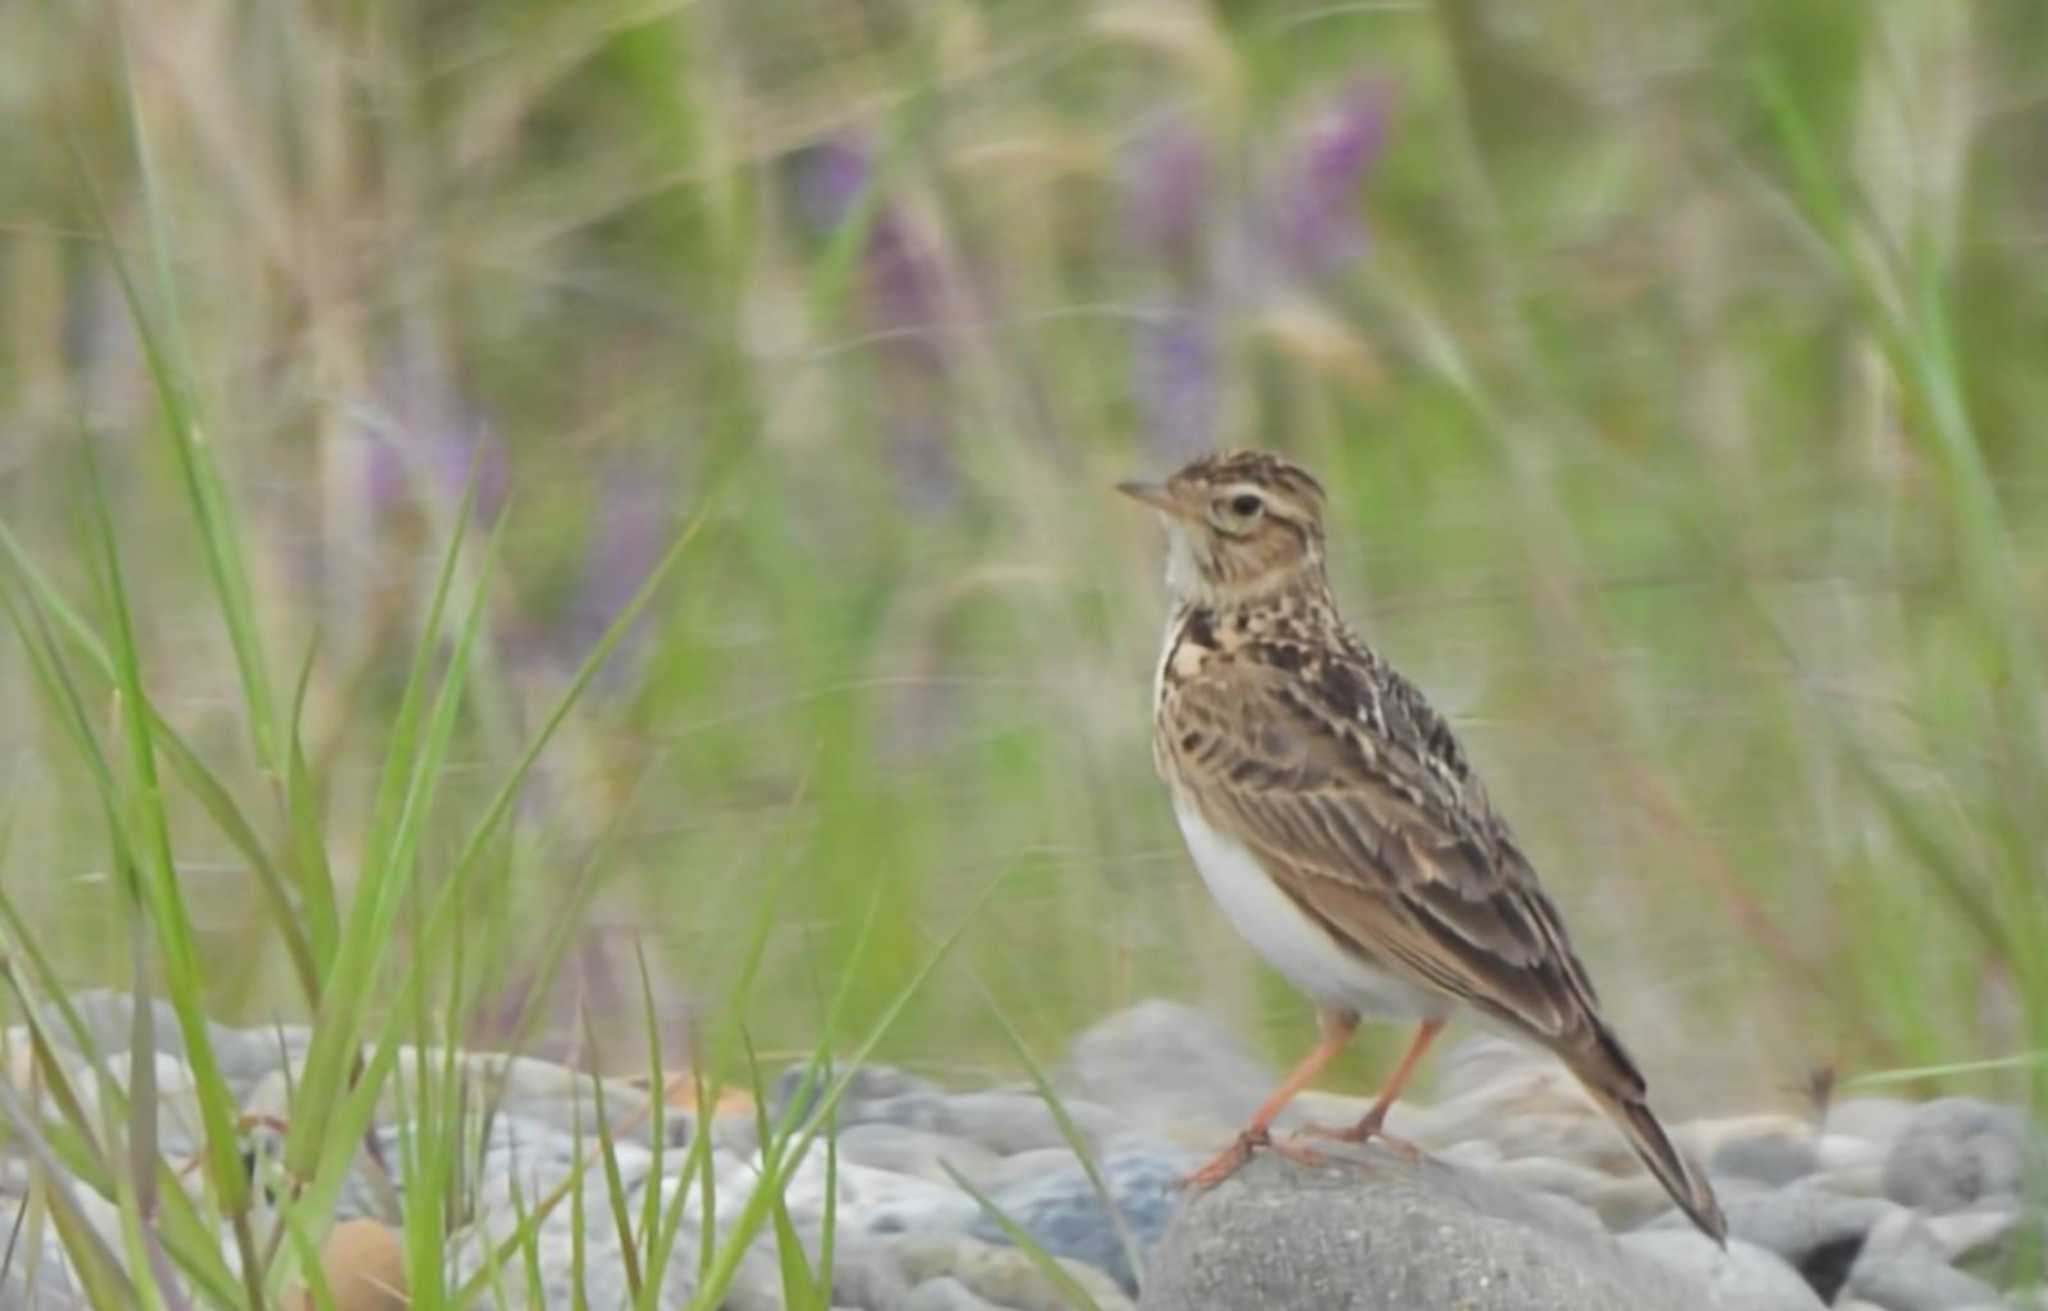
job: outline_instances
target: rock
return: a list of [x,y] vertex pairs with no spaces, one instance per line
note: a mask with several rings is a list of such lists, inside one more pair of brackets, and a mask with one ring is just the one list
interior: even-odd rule
[[[1782,1190],[1723,1200],[1731,1236],[1768,1251],[1795,1268],[1808,1285],[1824,1300],[1834,1298],[1864,1246],[1866,1237],[1882,1218],[1899,1210],[1894,1204],[1874,1199],[1843,1198],[1806,1185],[1796,1185]],[[1690,1230],[1690,1223],[1675,1212],[1657,1224],[1657,1232]]]
[[999,1311],[994,1305],[979,1297],[958,1280],[950,1276],[942,1276],[917,1285],[900,1305],[900,1311]]
[[[893,1240],[897,1260],[905,1276],[918,1285],[944,1277],[953,1278],[981,1300],[1016,1311],[1066,1311],[1069,1302],[1024,1253],[1013,1248],[999,1247],[962,1235],[911,1234]],[[1103,1311],[1124,1311],[1132,1305],[1106,1274],[1075,1261],[1061,1260],[1062,1268],[1084,1288]]]
[[[838,1105],[839,1122],[843,1126],[871,1121],[875,1118],[864,1113],[870,1104],[912,1094],[935,1094],[938,1090],[930,1081],[889,1066],[876,1065],[862,1067],[854,1072]],[[776,1079],[767,1097],[767,1117],[771,1126],[780,1123],[785,1111],[804,1084],[808,1065],[796,1065],[785,1069]],[[808,1115],[832,1076],[828,1074],[812,1079],[812,1085],[805,1093],[801,1114]]]
[[1548,1054],[1529,1050],[1507,1040],[1486,1036],[1460,1045],[1468,1053],[1460,1076],[1452,1080],[1453,1093],[1419,1114],[1411,1138],[1436,1150],[1475,1140],[1493,1143],[1504,1159],[1535,1157],[1559,1159],[1622,1178],[1643,1173],[1624,1136],[1595,1105],[1568,1070]]
[[1432,1160],[1413,1165],[1373,1150],[1354,1163],[1308,1169],[1264,1153],[1219,1187],[1185,1202],[1150,1261],[1140,1306],[1157,1311],[1207,1311],[1211,1308],[1268,1308],[1272,1311],[1409,1311],[1413,1308],[1455,1307],[1465,1311],[1686,1311],[1699,1305],[1699,1292],[1665,1270],[1630,1258],[1606,1235],[1564,1222],[1534,1197],[1495,1180]]
[[1525,1157],[1501,1163],[1492,1171],[1497,1177],[1522,1187],[1562,1197],[1597,1211],[1597,1201],[1615,1182],[1609,1175],[1566,1161],[1543,1157]]
[[2018,1196],[2028,1154],[2033,1156],[2037,1168],[2048,1168],[2048,1145],[2017,1110],[1970,1098],[1954,1097],[1929,1102],[1914,1111],[1898,1134],[1883,1172],[1884,1195],[1912,1209],[1933,1213],[1963,1209],[1981,1201]]
[[[1337,1127],[1354,1125],[1364,1118],[1376,1101],[1373,1096],[1357,1096],[1309,1089],[1297,1094],[1276,1122],[1277,1127],[1296,1128],[1310,1124]],[[1389,1107],[1382,1125],[1389,1134],[1420,1143],[1427,1139],[1430,1127],[1429,1112],[1415,1103],[1401,1100]],[[1218,1151],[1226,1140],[1218,1140]]]
[[925,1132],[945,1133],[948,1123],[946,1095],[933,1091],[912,1091],[889,1097],[865,1099],[851,1106],[842,1104],[836,1118],[841,1129],[870,1124],[882,1124]]
[[1923,1223],[1946,1260],[1953,1264],[1979,1256],[2002,1247],[2007,1239],[2021,1229],[2022,1214],[2019,1206],[1975,1209],[1926,1218]]
[[[851,1231],[877,1231],[879,1217],[887,1215],[952,1214],[959,1201],[968,1201],[951,1182],[941,1183],[843,1161],[831,1172],[836,1188],[835,1210],[838,1224]],[[823,1145],[815,1146],[786,1178],[782,1197],[793,1221],[803,1226],[822,1225],[827,1171]],[[722,1188],[718,1203],[721,1213],[730,1205]],[[740,1190],[742,1195],[750,1195],[754,1184],[749,1179]]]
[[1141,1002],[1095,1023],[1074,1041],[1056,1085],[1062,1093],[1111,1107],[1155,1134],[1188,1124],[1235,1128],[1246,1120],[1270,1091],[1275,1080],[1269,1070],[1233,1034],[1205,1013],[1178,1003],[1158,999]]
[[[1127,1293],[1136,1294],[1139,1280],[1123,1242],[1087,1175],[1077,1166],[996,1191],[989,1200],[1051,1254],[1081,1261],[1109,1273]],[[1141,1259],[1161,1238],[1177,1201],[1176,1182],[1198,1163],[1168,1146],[1126,1151],[1098,1161],[1098,1171]],[[1001,1228],[983,1215],[970,1232],[990,1243],[1008,1242]]]
[[1595,1192],[1588,1204],[1606,1227],[1614,1232],[1625,1232],[1664,1217],[1689,1226],[1691,1222],[1676,1210],[1669,1196],[1654,1178],[1645,1173],[1631,1177],[1613,1178]]
[[28,1242],[35,1230],[23,1228],[27,1219],[20,1214],[25,1202],[23,1194],[12,1190],[0,1205],[0,1227],[19,1236],[12,1258],[0,1264],[0,1306],[33,1308],[37,1311],[87,1311],[88,1303],[73,1274],[63,1243],[52,1225],[44,1225],[41,1243]]
[[1730,1134],[1702,1153],[1710,1174],[1750,1180],[1773,1186],[1780,1186],[1814,1173],[1819,1167],[1819,1157],[1810,1132],[1793,1121],[1789,1127],[1783,1124],[1751,1125],[1753,1131]]
[[982,1181],[977,1181],[984,1190],[992,1193],[1063,1171],[1079,1169],[1080,1159],[1069,1147],[1054,1147],[1022,1152],[1003,1157]]
[[[999,1156],[1030,1150],[1067,1146],[1067,1140],[1050,1106],[1034,1093],[983,1092],[958,1094],[945,1098],[940,1112],[942,1132],[976,1143]],[[1070,1121],[1090,1146],[1125,1129],[1124,1119],[1110,1108],[1080,1099],[1070,1099],[1061,1102]]]
[[[337,1223],[322,1246],[321,1272],[333,1299],[333,1311],[404,1311],[409,1304],[403,1247],[397,1232],[376,1221],[363,1219]],[[301,1289],[293,1306],[310,1311],[317,1305],[311,1294]]]
[[837,1140],[839,1161],[888,1171],[951,1186],[951,1180],[944,1167],[950,1165],[978,1186],[998,1170],[1002,1159],[981,1145],[957,1137],[883,1123],[857,1125],[841,1132]]
[[1980,1303],[1997,1303],[1997,1293],[1991,1286],[1948,1266],[1940,1241],[1925,1218],[1903,1209],[1892,1209],[1873,1227],[1843,1286],[1843,1296],[1871,1302],[1892,1311],[1947,1311]]
[[1728,1311],[1821,1311],[1826,1305],[1792,1267],[1771,1251],[1739,1239],[1731,1240],[1725,1251],[1694,1229],[1654,1229],[1624,1236],[1619,1242],[1628,1252],[1674,1271],[1688,1283],[1704,1290],[1703,1306]]
[[[888,1242],[857,1231],[841,1228],[835,1235],[831,1296],[834,1306],[860,1308],[864,1311],[893,1311],[908,1300],[912,1287]],[[823,1231],[816,1235],[805,1235],[805,1244],[815,1267]]]
[[1845,1290],[1851,1296],[1891,1311],[1955,1311],[1959,1308],[1978,1307],[1994,1308],[2001,1305],[1997,1291],[1988,1284],[1938,1262],[1907,1257],[1871,1263],[1861,1263],[1852,1271]]
[[1876,1142],[1862,1137],[1836,1133],[1822,1133],[1813,1140],[1816,1170],[1822,1172],[1840,1172],[1873,1169],[1880,1172],[1889,1152],[1890,1142]]
[[1915,1104],[1896,1098],[1866,1096],[1841,1099],[1830,1104],[1820,1126],[1823,1135],[1856,1138],[1888,1150],[1918,1109]]
[[1449,1045],[1438,1059],[1435,1092],[1438,1103],[1452,1101],[1511,1082],[1524,1071],[1542,1066],[1547,1059],[1527,1045],[1490,1032],[1480,1031]]

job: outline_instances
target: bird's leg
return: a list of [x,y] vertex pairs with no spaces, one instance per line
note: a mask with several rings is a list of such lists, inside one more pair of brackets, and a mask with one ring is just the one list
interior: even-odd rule
[[1203,1190],[1220,1183],[1248,1161],[1256,1148],[1269,1146],[1301,1164],[1317,1164],[1322,1158],[1299,1145],[1275,1143],[1270,1136],[1270,1125],[1300,1090],[1309,1084],[1342,1049],[1356,1028],[1357,1016],[1348,1013],[1325,1011],[1319,1013],[1320,1040],[1315,1048],[1296,1066],[1256,1111],[1248,1125],[1226,1149],[1205,1166],[1179,1182]]
[[1423,1055],[1446,1023],[1443,1019],[1430,1019],[1422,1022],[1377,1099],[1361,1120],[1350,1126],[1306,1125],[1302,1131],[1302,1135],[1355,1143],[1363,1143],[1376,1138],[1398,1154],[1413,1162],[1420,1157],[1420,1150],[1414,1143],[1383,1133],[1382,1128],[1386,1115],[1412,1076]]

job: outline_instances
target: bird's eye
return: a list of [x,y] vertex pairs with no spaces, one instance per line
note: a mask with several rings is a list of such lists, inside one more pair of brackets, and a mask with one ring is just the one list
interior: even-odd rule
[[1250,493],[1241,493],[1232,499],[1229,507],[1233,515],[1242,519],[1248,519],[1259,513],[1262,508],[1262,501],[1257,495]]

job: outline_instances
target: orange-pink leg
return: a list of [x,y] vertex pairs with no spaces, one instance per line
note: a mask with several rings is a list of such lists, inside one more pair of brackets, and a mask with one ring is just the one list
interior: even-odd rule
[[1254,1114],[1250,1122],[1230,1146],[1208,1164],[1183,1180],[1183,1184],[1201,1189],[1213,1187],[1246,1163],[1257,1147],[1269,1146],[1302,1163],[1314,1163],[1321,1159],[1313,1153],[1292,1144],[1274,1144],[1270,1134],[1271,1123],[1303,1088],[1310,1084],[1344,1046],[1358,1025],[1357,1016],[1327,1011],[1319,1014],[1320,1039],[1316,1047],[1294,1068]]
[[1419,1158],[1420,1151],[1413,1143],[1384,1133],[1382,1127],[1387,1114],[1411,1077],[1424,1054],[1446,1024],[1441,1018],[1423,1021],[1374,1104],[1356,1125],[1336,1127],[1310,1124],[1302,1129],[1303,1135],[1356,1143],[1363,1143],[1376,1138],[1401,1155],[1411,1160]]

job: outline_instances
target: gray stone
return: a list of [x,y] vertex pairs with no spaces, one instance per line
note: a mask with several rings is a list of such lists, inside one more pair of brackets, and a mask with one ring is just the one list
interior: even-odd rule
[[[889,1066],[873,1065],[860,1068],[852,1075],[837,1107],[841,1126],[878,1119],[884,1122],[899,1122],[867,1114],[869,1104],[914,1094],[934,1094],[938,1090],[930,1081]],[[768,1094],[766,1111],[771,1125],[778,1123],[805,1081],[807,1065],[796,1065],[786,1069],[777,1077]],[[820,1085],[829,1082],[831,1074],[813,1077],[804,1098],[802,1113],[807,1114],[814,1108],[822,1090]]]
[[[1770,1192],[1723,1200],[1731,1236],[1770,1252],[1791,1265],[1822,1298],[1830,1298],[1840,1289],[1873,1228],[1889,1214],[1906,1214],[1889,1201],[1841,1197],[1805,1184]],[[1689,1222],[1675,1212],[1657,1224],[1657,1232],[1689,1230]]]
[[977,1181],[986,1191],[995,1192],[1061,1172],[1079,1168],[1080,1159],[1072,1149],[1065,1147],[1054,1147],[1022,1152],[1003,1157],[983,1180]]
[[1551,1063],[1551,1058],[1530,1045],[1489,1032],[1478,1031],[1452,1044],[1438,1058],[1435,1092],[1438,1102],[1446,1102],[1489,1091],[1514,1081],[1525,1072],[1544,1068]]
[[[836,1306],[860,1308],[864,1311],[890,1311],[905,1304],[911,1294],[912,1285],[903,1272],[892,1247],[884,1240],[842,1229],[835,1233],[831,1299]],[[822,1237],[821,1229],[818,1235],[806,1235],[806,1245],[815,1261]]]
[[1841,1099],[1830,1104],[1822,1120],[1821,1131],[1824,1135],[1853,1137],[1888,1149],[1912,1118],[1917,1108],[1915,1104],[1898,1098],[1866,1096]]
[[1703,1306],[1728,1311],[1819,1311],[1826,1306],[1794,1269],[1771,1251],[1739,1239],[1731,1240],[1725,1251],[1696,1230],[1656,1229],[1623,1236],[1619,1242],[1628,1252],[1677,1273],[1686,1283],[1704,1290]]
[[[893,1239],[894,1252],[903,1272],[915,1285],[950,1276],[984,1301],[1016,1311],[1067,1311],[1069,1304],[1059,1290],[1023,1252],[962,1235],[914,1234]],[[1104,1311],[1126,1311],[1132,1304],[1105,1273],[1084,1264],[1062,1258],[1060,1265]]]
[[[1051,1254],[1081,1261],[1109,1273],[1126,1292],[1135,1294],[1139,1280],[1123,1241],[1087,1175],[1078,1166],[1001,1189],[989,1197],[993,1205]],[[1159,1242],[1178,1199],[1176,1184],[1198,1162],[1163,1144],[1148,1151],[1127,1151],[1098,1161],[1098,1171],[1141,1259]],[[984,1215],[970,1232],[991,1243],[1008,1242],[1001,1228]]]
[[2000,1266],[2014,1240],[2025,1236],[2021,1206],[2015,1205],[1968,1210],[1927,1218],[1924,1223],[1930,1235],[1948,1262],[1959,1265],[1972,1262],[1988,1266]]
[[[1034,1093],[983,1092],[958,1094],[945,1098],[938,1127],[941,1131],[974,1142],[999,1155],[1068,1145],[1067,1140],[1050,1106]],[[1109,1108],[1080,1099],[1067,1098],[1061,1108],[1089,1146],[1126,1128],[1123,1118]]]
[[13,1241],[17,1244],[0,1275],[0,1306],[32,1308],[36,1311],[87,1311],[87,1298],[75,1278],[61,1239],[45,1220],[42,1241],[31,1245],[26,1239],[34,1231],[26,1228],[20,1212],[25,1200],[17,1195],[0,1200],[0,1230],[21,1236]]
[[1880,1142],[1853,1135],[1834,1133],[1822,1133],[1813,1140],[1817,1171],[1834,1172],[1875,1168],[1880,1171],[1889,1151],[1889,1140]]
[[837,1138],[839,1160],[939,1183],[952,1182],[944,1167],[950,1165],[978,1186],[1000,1168],[1001,1158],[980,1145],[954,1136],[879,1123],[859,1125],[843,1130]]
[[1936,1261],[1904,1257],[1875,1262],[1861,1262],[1852,1270],[1845,1291],[1852,1296],[1891,1311],[1953,1311],[1957,1308],[2000,1305],[1997,1291],[1984,1282]]
[[1615,1182],[1611,1176],[1571,1162],[1544,1157],[1525,1157],[1500,1163],[1493,1171],[1496,1176],[1522,1187],[1562,1197],[1597,1210],[1597,1201]]
[[1752,1180],[1773,1186],[1786,1184],[1811,1174],[1819,1167],[1819,1157],[1810,1135],[1798,1136],[1776,1132],[1732,1137],[1719,1144],[1706,1161],[1710,1174]]
[[1871,1302],[1892,1311],[1939,1311],[1997,1301],[1997,1293],[1989,1284],[1949,1267],[1940,1241],[1925,1218],[1901,1209],[1888,1212],[1868,1234],[1862,1252],[1850,1270],[1842,1291],[1844,1296]]
[[949,1120],[946,1095],[930,1091],[912,1091],[888,1097],[866,1099],[850,1104],[842,1103],[836,1118],[841,1129],[868,1124],[884,1124],[923,1132],[948,1133]]
[[1885,1194],[1902,1205],[1933,1213],[1963,1209],[1984,1200],[2018,1196],[2028,1156],[2032,1154],[2037,1168],[2048,1168],[2048,1145],[2017,1110],[1971,1098],[1954,1097],[1935,1100],[1916,1109],[1899,1133],[1886,1164],[1883,1179]]
[[900,1311],[998,1311],[994,1304],[979,1297],[953,1276],[942,1276],[917,1285],[900,1305]]
[[860,1224],[867,1232],[878,1235],[963,1233],[974,1227],[984,1216],[974,1199],[956,1191],[946,1198],[904,1198],[872,1206],[861,1217]]
[[1274,1079],[1269,1069],[1231,1032],[1205,1013],[1173,1001],[1146,1000],[1097,1022],[1074,1040],[1058,1083],[1061,1092],[1112,1107],[1150,1130],[1163,1133],[1168,1126],[1194,1124],[1234,1128],[1246,1120],[1271,1089]]
[[1496,1180],[1430,1160],[1413,1164],[1374,1150],[1355,1163],[1307,1169],[1270,1154],[1260,1156],[1214,1190],[1186,1201],[1151,1260],[1140,1306],[1157,1311],[1209,1311],[1213,1308],[1266,1308],[1270,1311],[1410,1311],[1414,1308],[1455,1307],[1463,1311],[1689,1311],[1700,1304],[1700,1292],[1666,1269],[1631,1259],[1606,1235],[1567,1223],[1533,1197]]

